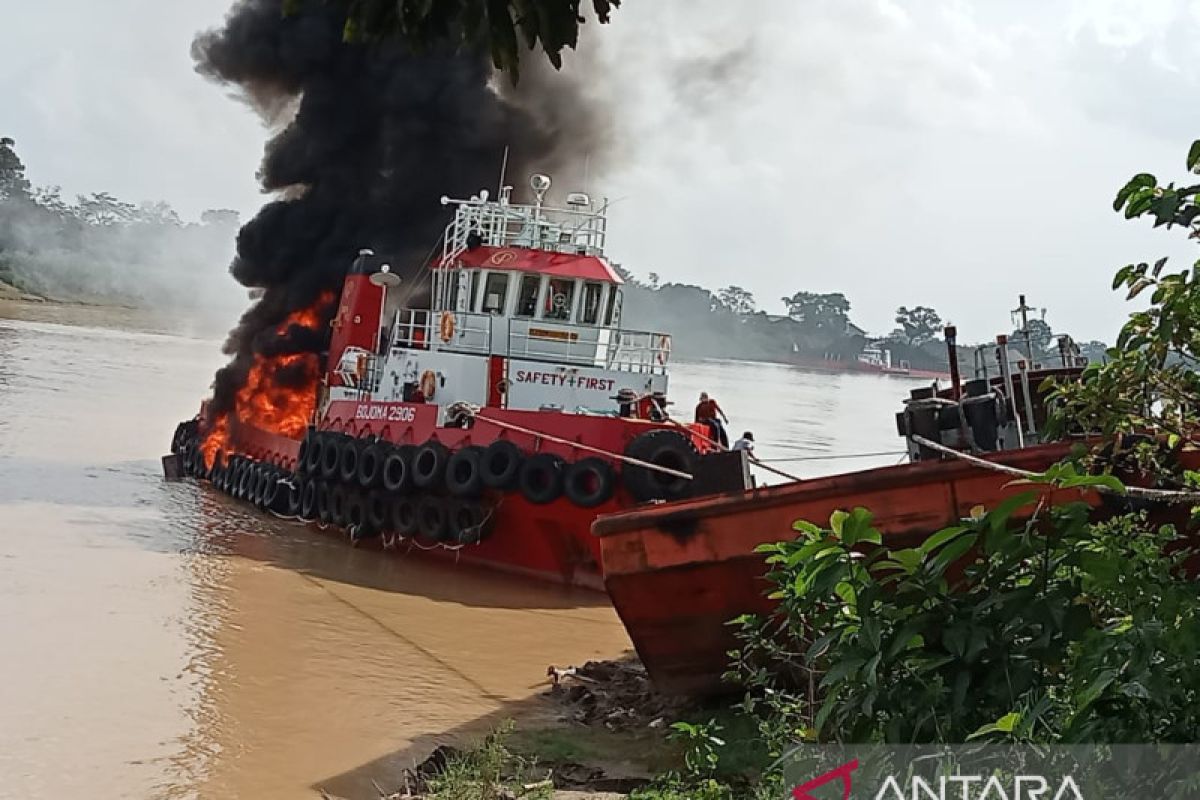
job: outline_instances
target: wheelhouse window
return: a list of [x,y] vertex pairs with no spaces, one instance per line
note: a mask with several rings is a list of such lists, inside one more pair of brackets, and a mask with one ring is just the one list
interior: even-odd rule
[[480,271],[473,269],[470,273],[470,283],[467,310],[473,312],[478,310],[479,296]]
[[516,316],[525,317],[534,317],[537,310],[537,303],[541,280],[538,275],[523,275],[517,302]]
[[505,309],[506,297],[509,280],[509,274],[504,272],[490,272],[487,276],[484,286],[484,295],[481,308],[482,313],[503,314]]
[[607,309],[605,316],[605,326],[612,326],[615,320],[619,320],[621,301],[622,298],[621,291],[614,286],[609,295],[609,299]]
[[583,293],[579,317],[579,321],[584,324],[595,325],[600,318],[604,285],[600,283],[586,282],[583,287]]
[[570,319],[574,294],[575,284],[573,280],[556,278],[549,281],[549,290],[546,295],[544,318],[565,321]]

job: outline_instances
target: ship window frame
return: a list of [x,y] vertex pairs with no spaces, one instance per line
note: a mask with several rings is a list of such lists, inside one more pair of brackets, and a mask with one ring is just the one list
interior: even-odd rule
[[[577,294],[577,281],[571,278],[552,276],[547,276],[545,298],[540,306],[543,319],[561,323],[572,323],[573,308]],[[561,316],[557,315],[551,304],[554,295],[553,286],[556,282],[567,289],[567,302]]]
[[[525,319],[540,319],[539,314],[543,292],[544,281],[541,276],[531,273],[523,273],[518,284],[518,288],[516,293],[513,316]],[[522,307],[525,300],[526,288],[531,282],[536,283],[535,293],[532,298],[533,303],[531,311],[526,313]]]
[[[599,325],[601,321],[605,307],[605,291],[607,284],[602,281],[594,281],[584,280],[579,296],[579,308],[577,318],[580,325]],[[589,318],[587,301],[589,289],[595,289],[595,306]]]
[[623,293],[618,287],[613,286],[610,290],[605,317],[605,327],[614,327],[614,324],[619,325],[620,315],[620,309],[623,298]]
[[[506,313],[508,298],[508,292],[511,285],[511,274],[503,271],[485,271],[486,276],[482,282],[483,290],[479,308],[480,313],[502,316]],[[493,276],[502,280],[499,305],[494,309],[487,307],[487,299],[491,285]]]
[[484,271],[475,269],[477,270],[471,270],[470,278],[469,295],[467,310],[474,313],[478,311],[481,304],[480,289],[483,284],[483,277]]

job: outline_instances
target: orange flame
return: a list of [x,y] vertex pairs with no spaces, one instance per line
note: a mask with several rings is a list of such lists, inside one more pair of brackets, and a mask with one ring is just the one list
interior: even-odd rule
[[[296,439],[302,437],[315,412],[318,386],[320,380],[318,356],[312,352],[274,356],[256,355],[246,381],[236,396],[232,413],[239,424],[247,424],[264,431]],[[224,453],[226,458],[239,450],[231,438],[229,414],[212,419],[201,448],[206,464],[211,468],[218,453]],[[333,295],[327,292],[311,307],[293,312],[275,329],[281,336],[294,324],[313,330],[320,329],[323,311],[333,302]]]

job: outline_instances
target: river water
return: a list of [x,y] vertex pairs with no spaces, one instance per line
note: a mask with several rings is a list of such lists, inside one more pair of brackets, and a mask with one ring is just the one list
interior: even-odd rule
[[[0,798],[317,797],[320,788],[340,797],[376,797],[372,781],[385,785],[445,738],[481,732],[508,718],[526,719],[550,713],[535,696],[543,689],[547,666],[618,656],[630,647],[619,622],[601,595],[522,581],[411,557],[357,550],[296,524],[264,517],[192,482],[162,481],[159,461],[177,421],[192,414],[222,358],[217,340],[155,333],[156,324],[102,312],[0,305]],[[724,406],[736,431],[754,430],[764,459],[886,452],[869,458],[777,464],[804,477],[894,462],[900,457],[891,414],[913,381],[860,375],[821,375],[767,364],[707,363],[677,366],[672,390],[682,415],[705,388]]]

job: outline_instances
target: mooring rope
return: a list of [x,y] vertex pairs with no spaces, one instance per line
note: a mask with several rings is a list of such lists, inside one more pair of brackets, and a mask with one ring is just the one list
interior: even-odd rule
[[836,454],[813,456],[762,459],[758,459],[756,463],[779,463],[834,460],[903,455],[908,451],[882,451],[875,452],[848,454]]
[[[1043,476],[1038,473],[989,461],[970,454],[957,451],[919,435],[913,434],[911,438],[919,444],[939,452],[983,468],[1022,479],[1042,479]],[[1179,503],[1200,504],[1200,492],[1188,492],[1173,490],[1166,490],[1132,486],[1125,487],[1124,491],[1117,491],[1105,486],[1096,485],[1076,488],[1091,489],[1103,494],[1122,495],[1169,503]]]
[[478,414],[478,408],[463,409],[468,414],[478,420],[488,422],[496,426],[539,438],[552,442],[605,456],[616,460],[687,480],[692,480],[694,475],[595,447],[572,441]]

